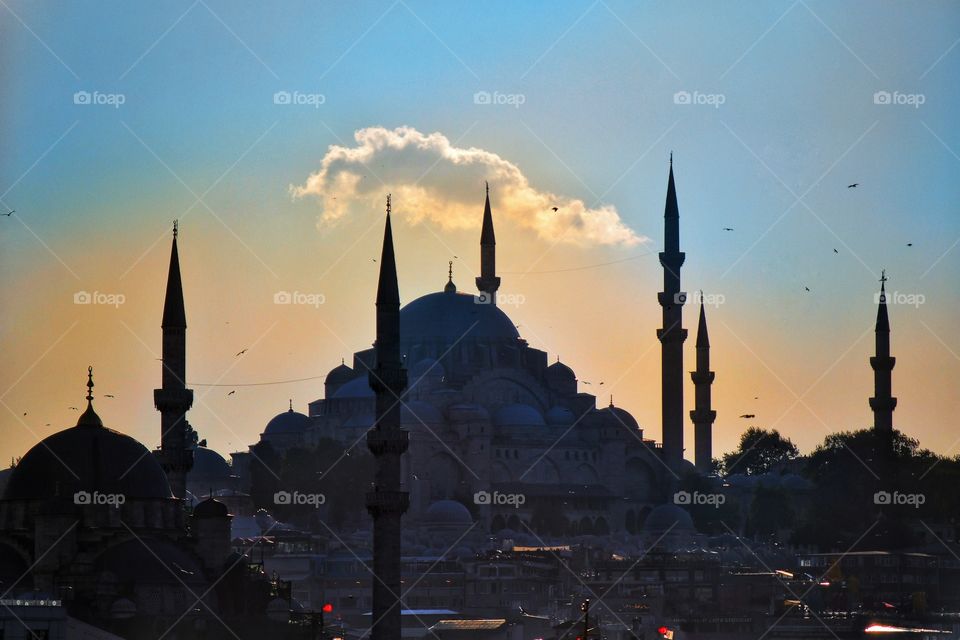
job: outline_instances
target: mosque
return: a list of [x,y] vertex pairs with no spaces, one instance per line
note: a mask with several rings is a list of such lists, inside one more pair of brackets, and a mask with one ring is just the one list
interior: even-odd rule
[[[649,437],[629,412],[612,404],[598,407],[596,396],[581,391],[573,368],[528,344],[499,304],[501,279],[496,272],[496,241],[489,185],[484,205],[480,241],[481,267],[475,294],[459,291],[451,274],[442,289],[409,302],[399,310],[399,345],[408,381],[401,403],[400,424],[409,434],[409,448],[402,461],[402,485],[410,495],[405,527],[438,523],[480,523],[486,532],[530,530],[540,535],[598,535],[641,532],[651,510],[660,509],[651,527],[664,520],[688,522],[685,511],[668,503],[676,480],[695,467],[683,458],[683,342],[687,336],[680,319],[686,295],[680,289],[679,212],[671,158],[665,209],[665,251],[659,254],[664,271],[664,290],[658,297],[663,310],[663,328],[657,331],[662,345],[663,423],[662,445]],[[260,437],[276,450],[315,445],[329,437],[350,446],[361,441],[375,420],[375,395],[368,375],[375,367],[375,347],[355,352],[349,364],[342,362],[325,376],[324,397],[309,403],[306,415],[290,408],[270,420]],[[701,307],[697,340],[696,403],[694,412],[696,465],[702,473],[712,472],[711,432],[715,414],[710,405],[709,343],[705,314]]]

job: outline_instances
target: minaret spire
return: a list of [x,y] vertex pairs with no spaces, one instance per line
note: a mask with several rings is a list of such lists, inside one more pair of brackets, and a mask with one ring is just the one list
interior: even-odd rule
[[489,183],[486,182],[486,196],[483,215],[481,238],[481,275],[476,278],[476,285],[481,294],[481,299],[485,302],[496,305],[497,292],[499,288],[501,280],[496,274],[496,242],[490,202]]
[[374,489],[366,495],[367,508],[373,519],[373,533],[372,640],[393,640],[400,637],[401,629],[401,517],[409,505],[409,494],[401,488],[401,457],[408,447],[408,433],[400,427],[400,399],[406,386],[406,372],[402,367],[400,343],[400,304],[390,216],[390,196],[388,196],[386,219],[376,304],[376,366],[369,373],[369,385],[375,391],[376,421],[367,434],[367,444],[375,459]]
[[869,403],[874,415],[874,430],[881,433],[891,433],[893,429],[892,416],[898,400],[892,396],[892,370],[895,365],[895,358],[890,355],[890,327],[886,300],[885,285],[887,278],[884,270],[881,275],[881,289],[877,299],[878,307],[875,329],[875,356],[870,358],[870,364],[874,371],[874,396],[870,398]]
[[664,282],[663,291],[658,294],[658,300],[662,310],[662,327],[656,331],[661,344],[662,431],[663,454],[668,467],[677,473],[683,458],[683,430],[684,426],[683,405],[683,345],[688,333],[682,326],[682,309],[686,296],[681,292],[680,270],[686,255],[679,250],[679,214],[671,154],[664,218],[664,251],[658,255],[663,268]]
[[701,303],[696,345],[696,370],[690,373],[695,386],[695,408],[689,412],[694,426],[695,465],[698,471],[705,474],[713,471],[712,458],[712,429],[716,416],[716,411],[712,409],[711,388],[716,374],[710,369],[710,347],[702,291],[701,294]]
[[155,406],[161,414],[161,446],[158,458],[167,475],[174,496],[183,499],[186,494],[186,475],[193,466],[193,453],[188,444],[189,427],[186,420],[186,413],[192,405],[193,391],[186,388],[185,378],[186,322],[177,243],[178,237],[178,223],[174,221],[173,238],[161,327],[163,335],[161,388],[154,390]]

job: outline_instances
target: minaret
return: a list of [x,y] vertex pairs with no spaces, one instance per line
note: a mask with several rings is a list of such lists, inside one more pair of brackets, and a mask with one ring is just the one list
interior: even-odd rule
[[193,400],[193,391],[186,388],[185,377],[186,323],[177,244],[178,226],[174,221],[173,238],[162,321],[162,388],[154,390],[155,407],[161,414],[161,445],[158,459],[167,476],[172,491],[175,497],[183,499],[186,493],[186,476],[193,464],[193,453],[188,444],[188,427],[185,415]]
[[878,307],[875,331],[875,345],[876,355],[870,358],[870,364],[874,371],[874,397],[870,398],[869,404],[874,414],[874,428],[876,432],[888,434],[893,432],[892,415],[898,400],[892,396],[892,387],[891,374],[895,364],[895,358],[890,356],[890,328],[886,301],[885,288],[886,276],[883,270],[881,277],[881,288],[878,299]]
[[711,405],[711,387],[716,374],[710,370],[710,347],[702,294],[698,330],[696,342],[696,370],[690,373],[695,386],[695,409],[690,411],[690,416],[694,426],[695,448],[695,465],[698,471],[705,474],[713,471],[712,458],[712,429],[716,414]]
[[656,331],[662,346],[662,442],[665,461],[674,472],[678,472],[683,456],[683,430],[684,426],[683,405],[683,344],[688,333],[682,326],[682,308],[686,296],[681,292],[680,271],[686,255],[679,250],[679,217],[671,154],[669,175],[664,217],[665,228],[664,251],[658,255],[664,270],[664,290],[658,294],[658,301],[662,308],[662,327]]
[[375,459],[374,490],[367,493],[366,503],[373,520],[373,535],[372,640],[395,640],[401,637],[401,517],[409,505],[409,494],[401,489],[401,457],[408,447],[408,433],[400,428],[400,397],[406,387],[406,372],[402,366],[400,350],[400,306],[390,214],[391,202],[389,194],[376,301],[376,366],[369,374],[369,383],[376,395],[376,422],[367,434],[367,444]]
[[496,305],[497,292],[501,281],[496,275],[496,243],[490,203],[489,183],[486,183],[486,197],[483,216],[481,239],[481,276],[476,278],[476,285],[478,289],[485,297],[486,302]]

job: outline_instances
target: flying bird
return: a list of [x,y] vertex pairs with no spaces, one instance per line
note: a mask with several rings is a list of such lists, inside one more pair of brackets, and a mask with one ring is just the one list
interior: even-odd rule
[[837,254],[839,253],[837,249],[835,248],[834,247],[833,251],[836,255]]
[[235,390],[231,390],[227,395],[229,396],[235,394],[236,392]]
[[809,287],[806,286],[804,287],[805,291],[809,292],[811,291]]
[[905,246],[912,247],[913,245],[913,243],[907,243],[907,245]]
[[70,410],[78,411],[78,408],[73,406],[69,407]]
[[859,186],[859,183],[853,183],[849,185],[848,184],[847,188],[855,188]]
[[244,348],[244,349],[238,352],[235,356],[236,357],[238,357],[246,353],[248,349],[246,348]]
[[111,394],[105,394],[104,397],[107,398],[114,398],[115,396]]
[[1,215],[3,215],[8,217],[11,216],[14,212],[15,214],[15,210],[12,210],[7,213]]
[[27,414],[27,412],[25,412],[24,411],[23,416],[26,416]]
[[726,231],[732,231],[735,229],[728,227],[724,227],[723,230]]
[[584,385],[585,384],[589,385],[592,383],[588,381],[583,380],[585,381],[582,381]]
[[754,415],[756,414],[743,414],[739,416],[740,418],[749,419],[757,417]]

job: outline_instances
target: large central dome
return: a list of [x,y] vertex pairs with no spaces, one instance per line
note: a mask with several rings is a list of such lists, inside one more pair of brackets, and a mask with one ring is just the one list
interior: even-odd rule
[[510,318],[499,308],[491,304],[480,303],[477,296],[460,292],[444,291],[425,295],[411,302],[400,310],[400,320],[401,340],[411,342],[442,340],[454,342],[462,338],[489,340],[514,340],[519,338],[519,334]]

